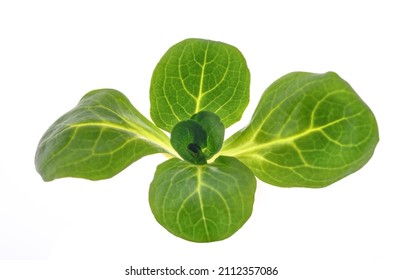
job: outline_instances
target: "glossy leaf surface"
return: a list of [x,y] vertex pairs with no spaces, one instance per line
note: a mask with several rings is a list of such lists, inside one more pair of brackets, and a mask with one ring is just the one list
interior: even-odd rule
[[234,158],[221,156],[214,163],[206,165],[193,165],[175,158],[160,164],[157,169],[149,191],[149,200],[152,211],[157,221],[171,233],[187,240],[198,242],[210,242],[224,239],[235,233],[248,219],[252,213],[256,184],[256,180],[252,172],[238,160]]
[[377,124],[374,116],[368,106],[364,103],[347,82],[334,73],[317,74],[296,72],[284,76],[272,84],[263,95],[248,126],[234,135],[226,141],[222,150],[223,154],[237,157],[251,169],[259,179],[274,185],[286,187],[300,186],[305,187],[321,187],[326,186],[360,169],[371,157],[379,139]]
[[82,98],[77,106],[57,120],[45,133],[41,139],[38,146],[35,159],[36,168],[44,180],[48,181],[62,177],[77,177],[95,180],[109,178],[113,176],[143,156],[161,152],[167,153],[172,151],[168,137],[158,128],[137,111],[123,94],[113,89],[101,89],[89,92]]
[[160,60],[153,73],[150,92],[151,108],[151,117],[158,127],[170,132],[177,123],[188,119],[193,115],[201,111],[209,111],[218,115],[226,128],[240,119],[249,101],[249,93],[250,75],[244,57],[237,48],[221,42],[199,39],[187,39],[171,47]]

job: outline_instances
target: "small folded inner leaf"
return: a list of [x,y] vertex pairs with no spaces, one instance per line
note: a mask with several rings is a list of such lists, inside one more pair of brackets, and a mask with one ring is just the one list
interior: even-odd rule
[[179,122],[173,129],[171,135],[171,143],[173,147],[184,160],[194,164],[206,164],[208,160],[220,150],[222,146],[224,138],[224,126],[217,115],[211,112],[203,111],[193,115],[189,120]]
[[206,147],[207,135],[201,126],[196,121],[192,120],[187,120],[178,123],[173,129],[171,134],[171,138],[170,140],[173,147],[182,158],[187,161],[194,164],[206,164],[206,159],[202,149]]

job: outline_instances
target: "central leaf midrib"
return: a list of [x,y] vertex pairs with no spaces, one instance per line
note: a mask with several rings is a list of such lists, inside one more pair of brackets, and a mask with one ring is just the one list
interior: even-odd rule
[[201,102],[203,94],[203,87],[205,74],[205,70],[207,62],[207,58],[208,52],[209,44],[208,42],[204,55],[204,60],[202,66],[200,80],[199,90],[198,95],[196,100],[196,104],[195,113],[199,112],[201,107]]
[[91,126],[95,126],[107,128],[114,129],[126,132],[130,134],[138,137],[138,138],[148,142],[150,142],[162,148],[167,152],[172,153],[171,149],[166,144],[161,141],[154,141],[154,139],[158,139],[153,134],[143,133],[147,130],[145,130],[141,133],[138,132],[138,128],[129,124],[129,127],[113,124],[115,123],[97,122],[87,122],[85,123],[77,123],[69,125],[66,129],[69,128],[77,128]]
[[[139,127],[137,122],[131,120],[125,117],[117,111],[113,110],[110,108],[100,104],[96,106],[93,106],[93,108],[98,107],[102,108],[108,111],[113,114],[117,117],[121,119],[128,127],[132,128],[132,130],[127,128],[123,126],[116,125],[110,122],[100,122],[100,124],[105,123],[106,123],[111,126],[108,127],[114,127],[114,128],[127,131],[133,134],[138,136],[138,137],[148,141],[154,138],[154,133],[143,133],[141,134],[137,132],[140,131],[147,132],[148,130],[148,124],[147,124],[142,121],[140,122],[144,123],[144,126],[140,127]],[[160,146],[161,145],[153,141],[149,141],[156,144]],[[164,149],[166,150],[165,146]],[[139,111],[138,114],[140,114]],[[165,143],[162,144],[165,145]],[[146,137],[141,137],[144,136]]]
[[321,126],[313,128],[310,128],[304,131],[294,135],[284,138],[273,140],[269,142],[261,144],[258,144],[254,142],[254,138],[248,141],[249,144],[246,146],[250,147],[242,150],[232,149],[234,150],[231,154],[229,149],[227,152],[223,151],[222,154],[233,156],[238,156],[250,153],[254,153],[259,150],[262,149],[277,145],[285,144],[294,143],[294,141],[316,131],[321,131],[326,128],[340,122],[349,119],[345,117],[344,117],[337,120]]
[[196,189],[199,200],[200,206],[201,216],[207,237],[208,240],[212,240],[210,239],[210,235],[209,233],[206,219],[204,211],[204,207],[202,197],[201,191],[202,189],[202,177],[201,179],[202,173],[202,167],[197,167],[197,187]]

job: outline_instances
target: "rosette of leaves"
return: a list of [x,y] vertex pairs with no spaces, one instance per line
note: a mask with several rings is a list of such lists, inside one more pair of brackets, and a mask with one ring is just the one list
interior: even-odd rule
[[225,140],[224,129],[239,121],[249,101],[250,74],[245,59],[238,49],[225,43],[199,39],[187,39],[171,47],[163,56],[155,68],[151,82],[150,94],[152,122],[143,116],[120,91],[109,89],[99,89],[87,93],[73,109],[61,117],[48,129],[39,142],[35,159],[36,169],[45,181],[63,177],[74,177],[98,180],[112,177],[143,156],[159,153],[168,154],[169,159],[158,166],[149,190],[149,203],[156,220],[171,233],[184,239],[197,242],[210,242],[228,238],[243,226],[252,213],[257,178],[266,183],[281,187],[297,187],[318,188],[327,186],[358,170],[366,164],[371,157],[379,139],[377,124],[373,113],[347,82],[332,72],[317,74],[302,72],[289,73],[276,81],[266,89],[248,125]]

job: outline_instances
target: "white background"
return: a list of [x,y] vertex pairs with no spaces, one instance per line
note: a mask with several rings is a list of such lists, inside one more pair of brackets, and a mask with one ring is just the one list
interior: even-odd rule
[[[214,276],[180,278],[187,279],[266,279],[261,276],[227,277],[216,275],[219,266],[278,266],[279,275],[269,279],[402,279],[401,178],[401,113],[402,46],[401,42],[402,10],[396,1],[172,1],[42,1],[0,1],[0,279],[166,279],[162,277],[142,277],[124,276],[124,270],[130,266],[205,268],[215,269]],[[291,71],[327,72],[334,71],[349,82],[375,113],[379,125],[381,140],[371,161],[360,171],[324,189],[282,189],[259,182],[253,215],[241,230],[225,241],[206,244],[191,243],[175,237],[163,229],[154,219],[148,205],[147,193],[156,165],[164,160],[163,156],[155,155],[141,159],[112,179],[96,182],[74,179],[61,179],[46,184],[35,171],[34,156],[39,139],[51,123],[74,106],[85,93],[93,89],[108,87],[122,91],[145,116],[149,116],[149,87],[152,71],[159,59],[171,45],[189,37],[195,37],[222,41],[238,47],[247,59],[252,78],[251,101],[242,121],[228,132],[232,133],[247,123],[262,93],[274,80]]]

